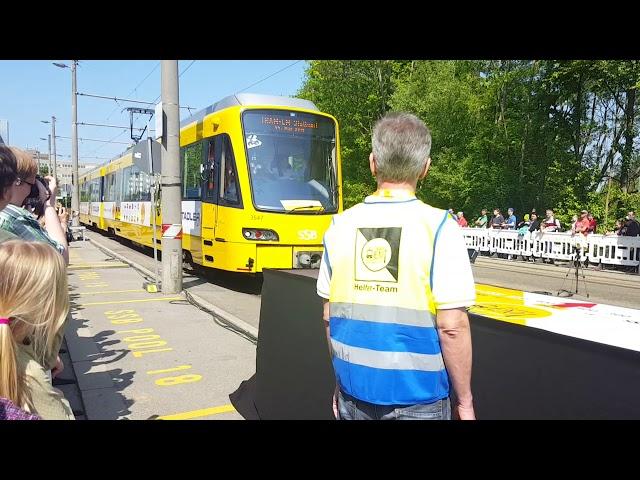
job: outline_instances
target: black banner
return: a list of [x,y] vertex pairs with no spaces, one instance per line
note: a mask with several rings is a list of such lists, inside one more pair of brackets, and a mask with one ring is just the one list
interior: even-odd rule
[[[640,419],[640,353],[629,350],[478,316],[471,315],[473,354],[472,388],[477,419]],[[322,299],[316,295],[316,270],[265,270],[262,297],[255,375],[230,396],[232,404],[246,419],[333,419],[331,400],[335,384],[322,317]]]

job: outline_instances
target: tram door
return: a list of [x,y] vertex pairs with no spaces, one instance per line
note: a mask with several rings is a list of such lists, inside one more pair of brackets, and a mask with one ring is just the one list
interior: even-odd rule
[[217,221],[218,209],[218,202],[220,159],[222,152],[222,144],[217,136],[209,139],[205,142],[203,151],[204,155],[202,170],[202,208],[201,212],[202,216],[202,241],[203,265],[213,266],[214,262],[214,254],[215,230]]

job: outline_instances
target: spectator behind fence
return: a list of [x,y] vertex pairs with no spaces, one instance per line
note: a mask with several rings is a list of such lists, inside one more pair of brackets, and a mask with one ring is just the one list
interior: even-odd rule
[[589,213],[587,217],[589,221],[589,226],[588,233],[594,233],[595,235],[597,228],[597,222],[593,215]]
[[488,226],[488,220],[487,209],[482,208],[484,209],[481,210],[481,214],[474,223],[476,227],[480,228],[484,228]]
[[513,230],[516,228],[517,220],[516,216],[514,214],[514,209],[509,207],[508,212],[508,217],[504,223],[503,228],[511,230]]
[[538,215],[534,212],[532,212],[530,218],[531,218],[530,222],[529,231],[530,232],[532,233],[536,231],[540,231],[540,225],[541,223],[539,219],[538,220]]
[[501,214],[501,213],[500,209],[495,208],[497,209],[494,209],[494,215],[491,221],[491,228],[497,229],[501,229],[504,222],[504,218]]
[[573,215],[571,221],[571,225],[570,230],[572,234],[575,234],[575,230],[577,221],[578,221],[578,217],[577,215]]
[[68,287],[64,260],[54,249],[45,243],[13,240],[0,244],[0,333],[0,396],[8,399],[20,407],[45,419],[74,419],[73,413],[63,394],[51,385],[48,372],[52,358],[56,358],[61,343],[63,331],[69,309]]
[[[17,178],[17,162],[14,154],[9,147],[3,144],[0,144],[0,212],[9,204],[11,196],[11,187]],[[14,234],[5,230],[0,228],[0,243],[4,241],[17,238]]]
[[464,214],[461,210],[459,213],[458,211],[457,218],[458,216],[457,222],[460,227],[464,228],[468,226],[468,223],[465,217],[464,218]]
[[[31,155],[22,150],[11,147],[17,161],[17,178],[11,186],[10,204],[0,212],[0,228],[11,233],[24,240],[47,243],[57,249],[68,264],[68,246],[65,234],[60,224],[60,220],[54,208],[57,189],[56,181],[51,177],[47,177],[51,194],[49,195],[44,186],[36,180],[37,164]],[[30,194],[34,196],[40,195],[40,199],[44,204],[44,220],[46,227],[46,233],[31,213],[22,207]]]
[[582,210],[580,216],[575,223],[574,228],[574,233],[579,234],[587,235],[589,230],[590,222],[588,218],[588,210]]
[[529,214],[525,214],[523,220],[524,221],[519,222],[517,226],[518,228],[518,232],[519,236],[523,236],[529,232],[530,222],[530,218]]
[[417,181],[426,176],[430,165],[431,134],[422,121],[409,113],[386,114],[374,127],[369,165],[379,189],[359,204],[335,216],[324,237],[325,247],[317,282],[317,294],[324,298],[324,317],[338,387],[333,411],[341,419],[449,419],[451,415],[449,393],[451,384],[458,400],[453,409],[461,419],[475,419],[470,382],[472,362],[471,337],[466,308],[475,303],[475,286],[462,231],[446,212],[423,203],[414,196]]
[[626,217],[626,221],[625,221],[621,230],[621,235],[634,237],[640,235],[640,223],[636,220],[634,211],[629,211]]
[[546,218],[542,221],[541,231],[546,233],[549,232],[556,232],[560,231],[561,226],[559,220],[554,217],[554,212],[550,209],[546,209]]
[[616,219],[614,227],[612,231],[608,231],[604,234],[607,235],[618,235],[618,236],[622,235],[622,231],[625,221],[625,219]]

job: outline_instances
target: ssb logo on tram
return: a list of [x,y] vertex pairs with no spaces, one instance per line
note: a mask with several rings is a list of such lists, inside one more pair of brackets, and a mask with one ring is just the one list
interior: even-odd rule
[[299,239],[304,240],[315,240],[317,237],[317,232],[314,230],[304,229],[306,230],[301,230],[297,231]]

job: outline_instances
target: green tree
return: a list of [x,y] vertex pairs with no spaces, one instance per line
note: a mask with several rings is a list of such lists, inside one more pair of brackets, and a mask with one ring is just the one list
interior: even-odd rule
[[554,208],[565,225],[574,214],[585,207],[610,224],[626,209],[636,208],[640,173],[640,153],[638,149],[638,99],[636,93],[640,80],[640,61],[558,61],[554,60],[444,61],[310,61],[300,95],[313,101],[323,110],[334,115],[339,120],[343,163],[343,182],[346,207],[358,202],[375,187],[368,168],[372,126],[377,119],[389,110],[402,110],[414,113],[424,120],[433,133],[432,168],[429,178],[418,187],[418,195],[435,206],[471,211],[470,218],[482,207],[515,207],[519,217],[531,208]]
[[371,148],[371,131],[374,123],[389,110],[389,102],[393,94],[396,77],[411,69],[409,63],[385,60],[356,61],[311,61],[306,71],[306,81],[297,96],[313,101],[321,110],[334,115],[339,122],[343,178],[343,188],[345,208],[362,201],[363,195],[375,190],[375,183],[370,173],[368,158]]

